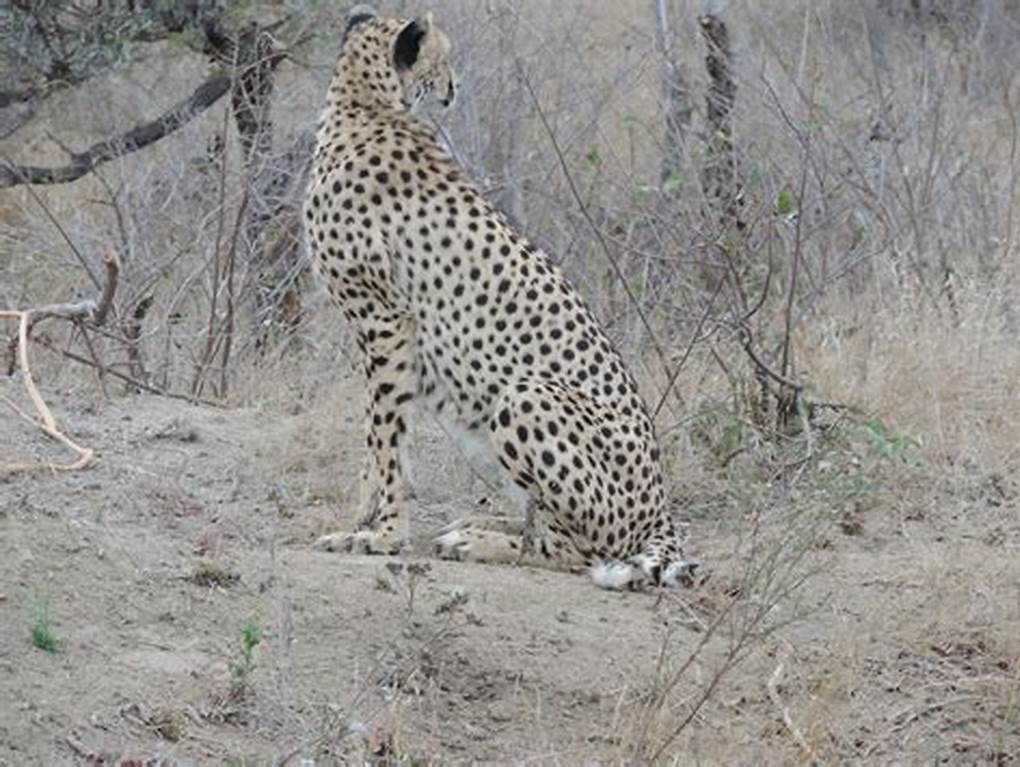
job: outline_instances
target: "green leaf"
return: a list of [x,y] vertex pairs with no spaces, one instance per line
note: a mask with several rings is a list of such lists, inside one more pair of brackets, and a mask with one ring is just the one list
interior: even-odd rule
[[774,206],[775,213],[780,216],[789,216],[796,211],[796,206],[794,198],[789,188],[784,185],[779,192],[776,198]]
[[672,194],[678,191],[681,185],[681,179],[679,174],[674,171],[670,171],[666,176],[662,184],[662,191],[667,194]]

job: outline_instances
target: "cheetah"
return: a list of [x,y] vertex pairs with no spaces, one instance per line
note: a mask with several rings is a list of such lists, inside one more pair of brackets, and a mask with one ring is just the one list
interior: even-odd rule
[[439,557],[490,563],[517,563],[559,569],[588,568],[599,586],[614,588],[675,584],[691,572],[666,501],[660,455],[652,420],[635,381],[583,299],[550,257],[514,230],[412,110],[429,96],[449,107],[458,84],[449,61],[450,42],[430,13],[413,20],[384,19],[361,6],[347,15],[347,28],[318,129],[312,176],[303,212],[311,262],[356,335],[368,386],[367,457],[361,476],[359,520],[354,531],[323,536],[318,548],[382,554],[397,553],[409,538],[408,492],[402,449],[413,407],[422,407],[457,427],[469,444],[502,468],[526,509],[525,519],[516,523],[494,518],[459,522],[442,529],[433,542]]

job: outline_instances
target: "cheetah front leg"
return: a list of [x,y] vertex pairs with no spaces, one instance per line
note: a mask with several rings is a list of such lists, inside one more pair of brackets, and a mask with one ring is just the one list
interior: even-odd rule
[[363,351],[369,401],[367,419],[367,455],[359,489],[360,507],[355,531],[324,535],[315,542],[319,549],[373,554],[397,553],[408,540],[409,524],[403,468],[401,464],[400,444],[406,433],[413,400],[417,386],[414,362],[415,345],[414,322],[406,318],[380,319],[359,323],[359,345]]

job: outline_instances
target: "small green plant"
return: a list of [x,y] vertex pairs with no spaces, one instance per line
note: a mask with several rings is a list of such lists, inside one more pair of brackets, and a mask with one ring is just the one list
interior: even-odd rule
[[666,175],[662,182],[662,192],[669,195],[675,194],[680,190],[682,183],[682,177],[677,171],[669,171]]
[[233,663],[231,669],[235,692],[242,697],[250,688],[250,679],[255,667],[254,656],[255,648],[262,642],[264,635],[262,628],[253,620],[249,620],[242,629],[240,641],[241,649],[241,658]]
[[49,596],[40,592],[33,598],[33,613],[31,633],[32,642],[35,647],[44,651],[54,653],[58,651],[60,643],[53,627]]
[[776,215],[783,217],[787,217],[796,212],[796,202],[792,193],[788,186],[784,186],[780,190],[776,198],[774,206]]
[[909,436],[896,433],[878,418],[874,418],[863,423],[863,428],[869,443],[870,452],[874,455],[891,460],[899,459],[909,461],[916,457],[915,452],[921,446],[918,441]]

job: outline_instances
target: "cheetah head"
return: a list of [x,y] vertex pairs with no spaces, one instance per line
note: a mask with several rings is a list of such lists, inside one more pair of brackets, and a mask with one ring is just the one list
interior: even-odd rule
[[[456,76],[449,60],[451,46],[447,35],[434,24],[432,12],[428,12],[414,20],[397,22],[397,30],[393,38],[389,53],[390,61],[400,83],[402,103],[409,108],[414,107],[431,95],[445,107],[451,106],[455,98],[457,86]],[[357,6],[347,13],[347,36],[356,27],[365,22],[377,22],[374,11],[366,6]]]

